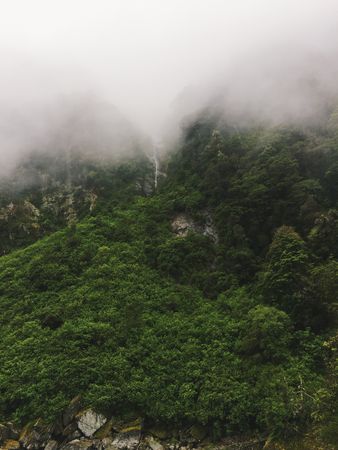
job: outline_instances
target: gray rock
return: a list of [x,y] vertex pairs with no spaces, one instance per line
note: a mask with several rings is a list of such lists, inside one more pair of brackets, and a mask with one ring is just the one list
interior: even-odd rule
[[137,448],[140,442],[141,437],[141,433],[140,430],[134,430],[132,431],[122,432],[117,434],[114,438],[112,442],[112,446],[120,450],[133,450]]
[[199,228],[194,222],[191,218],[184,214],[178,214],[174,219],[171,224],[172,229],[175,234],[180,237],[186,237],[190,231],[197,232],[199,231]]
[[2,443],[7,440],[10,439],[10,432],[9,428],[5,425],[4,424],[0,424],[0,443]]
[[179,445],[174,443],[170,443],[166,445],[166,449],[169,450],[175,450],[179,449]]
[[96,441],[85,439],[79,440],[81,439],[76,439],[74,440],[69,442],[61,447],[60,450],[93,450],[97,448],[97,444]]
[[205,223],[203,231],[203,235],[210,237],[214,242],[216,244],[218,244],[219,240],[219,237],[216,228],[214,224],[211,216],[210,213],[206,213],[205,216]]
[[105,450],[117,450],[117,448],[113,443],[113,439],[111,438],[105,438],[101,440],[102,449]]
[[185,237],[191,232],[201,234],[208,237],[217,244],[219,240],[219,238],[210,213],[206,211],[202,211],[201,214],[203,218],[201,223],[197,223],[190,217],[186,214],[179,214],[175,217],[171,223],[171,227],[173,232],[179,237]]
[[86,437],[90,437],[107,422],[107,418],[101,414],[97,413],[91,409],[82,412],[77,415],[76,418],[77,425],[79,429]]
[[49,440],[46,445],[44,450],[57,450],[58,446],[59,445],[57,441],[53,440]]
[[72,441],[72,440],[80,438],[82,435],[82,433],[78,430],[76,422],[72,422],[66,427],[62,430],[62,435],[66,437],[68,441]]
[[22,431],[19,440],[21,445],[28,450],[37,450],[46,446],[47,442],[51,439],[51,435],[52,427],[47,425],[43,423],[43,421],[39,419],[35,423],[31,423],[26,426]]
[[19,437],[19,432],[11,422],[8,422],[4,424],[0,424],[0,443],[1,443],[7,440],[17,440]]
[[20,442],[16,440],[8,439],[10,440],[6,440],[0,447],[1,450],[19,450],[20,448]]
[[103,440],[103,439],[112,437],[113,431],[112,424],[112,420],[108,420],[99,430],[97,430],[93,436],[96,439]]
[[12,422],[7,422],[5,425],[9,431],[9,439],[14,440],[18,440],[19,438],[19,431],[16,427]]
[[146,438],[145,442],[147,446],[148,447],[152,450],[164,450],[164,446],[159,442],[155,440],[153,436],[151,436]]

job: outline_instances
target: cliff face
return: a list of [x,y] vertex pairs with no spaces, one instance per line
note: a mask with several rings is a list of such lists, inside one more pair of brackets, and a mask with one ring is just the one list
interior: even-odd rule
[[105,160],[101,161],[94,161],[77,152],[69,153],[60,152],[56,154],[32,154],[7,177],[3,177],[0,184],[0,254],[5,254],[13,249],[25,246],[33,242],[47,234],[79,221],[83,218],[94,213],[98,204],[119,202],[135,195],[149,195],[153,190],[153,166],[146,156],[141,153],[130,162]]
[[78,221],[92,213],[100,200],[110,203],[138,194],[143,195],[150,194],[154,186],[153,164],[147,155],[151,152],[150,141],[122,116],[114,106],[89,96],[64,98],[61,103],[40,112],[37,119],[38,125],[35,133],[26,135],[27,122],[28,118],[22,117],[21,130],[23,140],[20,159],[16,158],[18,162],[9,172],[5,172],[5,163],[0,172],[0,255],[33,242],[45,235]]

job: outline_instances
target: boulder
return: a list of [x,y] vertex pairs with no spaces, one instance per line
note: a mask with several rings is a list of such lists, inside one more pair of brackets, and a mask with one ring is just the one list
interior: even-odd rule
[[117,448],[113,443],[113,439],[111,438],[103,438],[101,442],[101,446],[102,450],[117,450]]
[[115,447],[116,449],[123,450],[133,450],[137,448],[140,442],[141,436],[141,431],[139,430],[131,430],[133,431],[128,431],[122,432],[117,434],[112,441],[112,447]]
[[94,437],[94,438],[102,440],[103,439],[111,437],[113,433],[113,427],[112,420],[109,420],[99,429],[95,432]]
[[199,227],[195,224],[193,220],[185,214],[180,214],[175,217],[171,223],[171,226],[173,231],[177,236],[182,237],[186,237],[190,231],[197,232],[199,231]]
[[53,440],[49,440],[46,445],[44,449],[45,450],[57,450],[57,449],[59,445],[57,441]]
[[45,424],[43,422],[40,418],[36,422],[32,422],[26,425],[20,434],[19,441],[22,446],[28,450],[37,450],[45,447],[47,443],[51,438],[52,431],[52,427]]
[[62,430],[62,436],[63,436],[69,441],[80,438],[82,435],[82,433],[78,430],[76,422],[72,422],[66,427]]
[[219,237],[211,216],[209,212],[205,211],[201,211],[201,221],[197,222],[186,214],[182,213],[175,216],[171,223],[171,227],[173,232],[179,237],[185,237],[191,232],[201,234],[210,238],[213,242],[217,244],[219,240]]
[[10,432],[9,428],[5,425],[4,424],[0,424],[0,443],[2,443],[7,440],[10,439]]
[[76,397],[72,399],[68,406],[65,410],[62,416],[62,418],[63,426],[66,427],[73,421],[75,417],[80,411],[82,407],[81,397],[80,396],[76,396]]
[[143,419],[139,418],[135,418],[131,420],[123,420],[113,417],[111,420],[113,430],[120,433],[122,432],[137,431],[141,431],[143,426]]
[[0,447],[1,450],[16,450],[20,449],[20,442],[16,440],[8,439],[10,440],[6,440]]
[[4,424],[0,424],[0,443],[1,443],[7,440],[17,440],[19,437],[19,432],[11,422],[8,422]]
[[89,409],[77,414],[76,419],[77,425],[80,431],[87,437],[92,437],[96,431],[100,429],[107,421],[107,418],[91,409]]
[[60,448],[60,450],[94,450],[98,448],[99,448],[98,443],[98,442],[93,440],[87,439],[76,439],[67,443]]
[[219,236],[216,228],[210,213],[206,212],[205,215],[205,221],[203,231],[203,235],[207,236],[213,240],[215,244],[219,244]]
[[153,436],[152,436],[145,438],[145,442],[146,446],[152,450],[164,450],[164,446],[159,442],[155,440]]
[[62,436],[62,435],[64,428],[62,421],[62,416],[60,415],[51,425],[50,427],[52,436]]

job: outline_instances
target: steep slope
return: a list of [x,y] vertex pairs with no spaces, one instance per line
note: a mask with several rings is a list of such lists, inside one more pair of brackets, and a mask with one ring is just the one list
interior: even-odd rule
[[[334,380],[334,357],[335,345],[338,236],[337,193],[338,141],[331,127],[318,129],[260,128],[238,130],[223,124],[214,117],[204,117],[187,127],[181,148],[169,158],[166,164],[167,177],[153,195],[140,195],[135,186],[141,173],[148,174],[146,166],[138,165],[125,177],[124,168],[104,173],[104,193],[88,216],[21,250],[0,258],[0,413],[2,418],[26,421],[34,417],[54,418],[76,394],[82,394],[86,405],[119,415],[141,415],[149,422],[161,423],[168,427],[197,424],[215,438],[238,433],[258,432],[283,438],[302,433],[317,420],[319,430],[324,420],[330,429],[325,436],[332,444],[336,438],[334,431],[336,391]],[[103,184],[100,174],[90,179],[95,189]]]
[[24,246],[42,237],[90,214],[100,204],[120,202],[137,194],[144,195],[151,193],[153,186],[153,168],[148,155],[151,151],[151,146],[147,139],[136,129],[111,105],[91,98],[77,99],[70,98],[63,101],[59,107],[55,106],[49,110],[35,139],[27,139],[27,148],[16,167],[4,175],[1,171],[0,186],[0,254],[6,254],[12,249]]

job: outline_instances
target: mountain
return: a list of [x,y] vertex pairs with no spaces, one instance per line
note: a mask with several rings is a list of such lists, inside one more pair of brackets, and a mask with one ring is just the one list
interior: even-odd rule
[[67,98],[59,105],[49,109],[34,140],[28,140],[28,148],[14,168],[3,174],[0,180],[0,254],[5,254],[12,249],[24,246],[50,233],[86,216],[94,209],[97,201],[104,203],[107,194],[111,205],[114,191],[117,202],[122,188],[130,185],[130,195],[152,191],[154,182],[148,168],[153,165],[148,155],[153,150],[149,141],[111,105],[88,97],[83,98]]
[[[48,424],[56,420],[74,397],[81,396],[83,408],[91,408],[105,416],[127,421],[132,417],[143,417],[145,434],[156,427],[164,430],[161,446],[169,435],[188,447],[235,437],[259,437],[256,448],[314,448],[337,448],[337,376],[338,188],[338,128],[334,111],[321,126],[256,126],[234,127],[211,111],[204,111],[185,125],[179,146],[160,161],[163,174],[155,190],[153,164],[147,152],[137,151],[126,159],[93,158],[78,150],[38,153],[27,156],[11,179],[2,180],[1,195],[0,324],[0,420],[22,424],[40,418]],[[199,429],[198,443],[182,436],[195,435]]]

